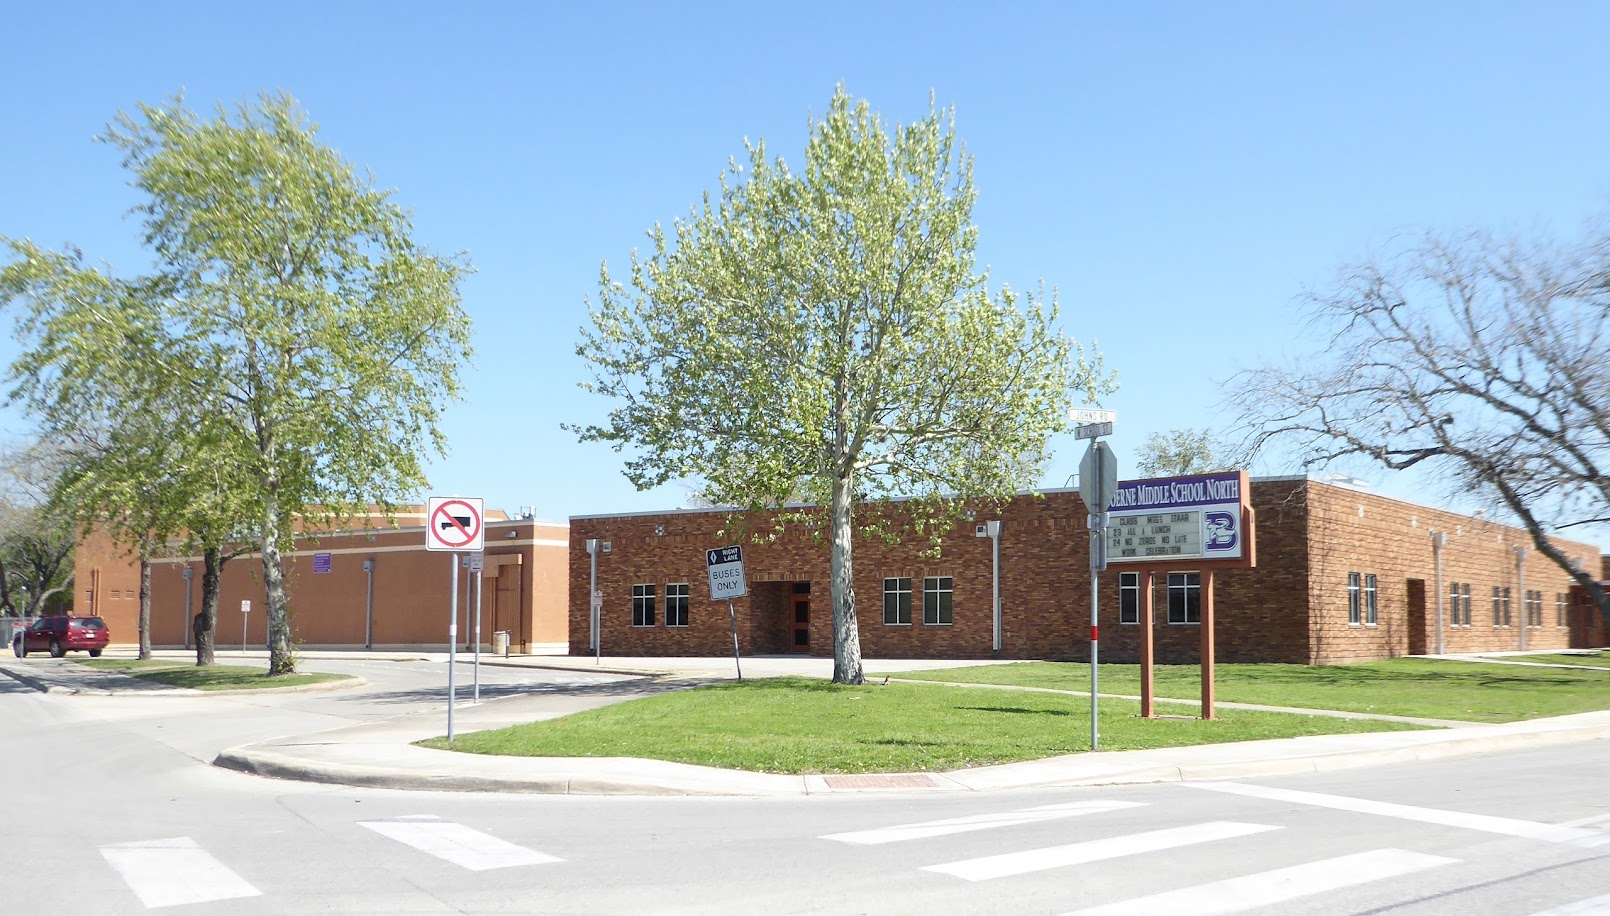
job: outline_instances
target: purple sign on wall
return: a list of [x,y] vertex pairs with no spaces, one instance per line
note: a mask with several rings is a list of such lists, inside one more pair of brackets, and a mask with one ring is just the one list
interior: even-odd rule
[[327,574],[331,572],[332,564],[332,554],[328,552],[322,552],[313,554],[313,572],[316,574]]

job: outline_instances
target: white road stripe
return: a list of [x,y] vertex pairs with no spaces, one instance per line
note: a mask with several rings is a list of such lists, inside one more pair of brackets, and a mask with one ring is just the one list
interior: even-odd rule
[[868,830],[825,835],[822,839],[862,845],[875,845],[993,828],[1019,825],[1144,806],[1146,803],[1106,800],[1084,801],[1035,807],[1013,811],[969,816]]
[[259,896],[261,892],[200,847],[189,836],[169,839],[133,842],[99,847],[102,855],[120,875],[143,904],[148,908]]
[[1192,788],[1416,821],[1517,837],[1595,848],[1610,847],[1610,835],[1583,828],[1383,802],[1333,795],[1236,783],[1181,783]]
[[562,860],[434,816],[409,816],[375,821],[364,821],[359,824],[378,833],[465,868],[476,871],[515,866],[558,862]]
[[1610,894],[1576,902],[1535,914],[1533,916],[1605,916],[1610,913]]
[[1441,865],[1456,863],[1455,859],[1395,849],[1382,849],[1278,869],[1147,896],[1082,910],[1067,916],[1220,916],[1406,874]]
[[1066,845],[979,858],[925,867],[921,870],[948,874],[971,881],[977,881],[1105,860],[1199,843],[1227,839],[1281,829],[1275,826],[1229,822],[1210,822]]
[[1599,814],[1561,823],[1559,826],[1574,827],[1588,826],[1595,824],[1610,822],[1610,814]]

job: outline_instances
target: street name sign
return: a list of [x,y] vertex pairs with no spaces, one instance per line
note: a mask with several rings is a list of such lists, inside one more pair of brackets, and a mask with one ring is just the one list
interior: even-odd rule
[[1114,422],[1106,421],[1080,425],[1075,427],[1074,438],[1079,439],[1093,439],[1103,436],[1113,435]]
[[1078,425],[1104,423],[1114,423],[1116,419],[1116,411],[1100,409],[1074,408],[1069,411],[1070,421]]
[[747,592],[742,557],[741,545],[706,550],[711,600],[727,600],[746,596]]

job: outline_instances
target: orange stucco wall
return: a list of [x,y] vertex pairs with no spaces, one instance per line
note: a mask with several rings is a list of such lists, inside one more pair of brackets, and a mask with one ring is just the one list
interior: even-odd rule
[[[375,648],[444,646],[447,640],[452,582],[450,554],[425,551],[423,527],[399,527],[303,537],[284,557],[285,586],[290,603],[293,638],[304,646],[365,646],[367,573],[363,561],[373,561],[372,644]],[[511,651],[528,651],[535,644],[567,641],[567,525],[519,520],[487,522],[481,602],[482,645],[490,647],[494,630],[510,630]],[[77,549],[74,593],[77,613],[95,613],[107,621],[114,645],[138,643],[138,569],[136,560],[100,534],[91,534]],[[151,635],[153,645],[178,647],[187,641],[189,620],[200,609],[202,560],[196,555],[152,562]],[[226,562],[221,582],[217,636],[219,646],[266,644],[266,618],[260,557],[251,553]],[[461,644],[472,638],[474,603],[467,570],[459,569],[457,621]],[[330,553],[329,573],[315,572],[315,554]],[[183,568],[192,569],[188,609]],[[250,613],[241,613],[242,601],[250,601]]]

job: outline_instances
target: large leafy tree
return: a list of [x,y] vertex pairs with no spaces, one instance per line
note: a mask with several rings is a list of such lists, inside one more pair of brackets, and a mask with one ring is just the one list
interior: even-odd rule
[[1163,477],[1199,474],[1235,467],[1239,462],[1233,448],[1209,429],[1182,428],[1150,434],[1140,450],[1136,467],[1137,475],[1141,477]]
[[[1003,498],[1033,478],[1076,390],[1092,400],[1107,388],[1098,364],[1056,329],[1056,300],[989,286],[974,262],[972,162],[957,144],[952,116],[936,110],[912,124],[891,128],[866,104],[839,91],[811,130],[800,171],[767,156],[764,142],[749,146],[747,164],[733,166],[715,194],[667,233],[656,225],[647,257],[634,256],[624,283],[603,269],[599,300],[576,351],[593,367],[589,388],[614,400],[607,423],[578,427],[579,436],[632,450],[625,473],[641,489],[676,479],[702,479],[705,498],[750,511],[774,509],[800,496],[827,509],[836,682],[863,681],[853,580],[852,551],[858,501],[915,496],[902,510],[917,529],[929,531],[963,498]],[[862,510],[863,523],[887,519],[888,513]]]
[[[157,267],[152,275],[122,281],[65,256],[14,240],[8,292],[28,305],[22,328],[26,353],[21,379],[41,403],[72,399],[64,366],[98,359],[127,361],[126,389],[162,408],[141,421],[159,430],[170,424],[192,424],[177,452],[158,457],[145,430],[131,431],[93,488],[107,517],[130,511],[119,484],[156,469],[178,476],[183,509],[175,515],[211,557],[229,534],[247,533],[261,556],[269,630],[270,673],[294,671],[281,553],[291,534],[289,518],[301,513],[314,525],[375,501],[384,506],[424,488],[423,456],[445,445],[437,424],[443,405],[459,392],[459,374],[469,356],[469,321],[459,304],[458,284],[468,268],[462,257],[437,255],[414,241],[406,212],[318,138],[316,130],[290,97],[280,94],[202,118],[178,101],[120,115],[102,138],[120,149],[143,200],[136,208]],[[96,347],[121,338],[122,346],[89,352],[48,348],[49,331],[101,321],[109,299],[127,310],[121,333],[96,338]],[[70,295],[73,290],[100,288],[100,295]],[[145,527],[150,520],[135,514],[130,524]],[[224,465],[226,474],[202,473]]]
[[1314,468],[1361,461],[1390,469],[1427,468],[1454,495],[1480,498],[1527,529],[1537,550],[1572,576],[1610,621],[1610,595],[1600,583],[1597,559],[1568,556],[1548,535],[1549,531],[1610,523],[1610,320],[1610,249],[1603,234],[1574,243],[1525,243],[1477,233],[1454,241],[1430,235],[1386,260],[1345,267],[1335,288],[1309,297],[1314,321],[1333,332],[1324,349],[1292,367],[1270,367],[1241,376],[1236,398],[1259,446],[1289,449],[1304,466]]

